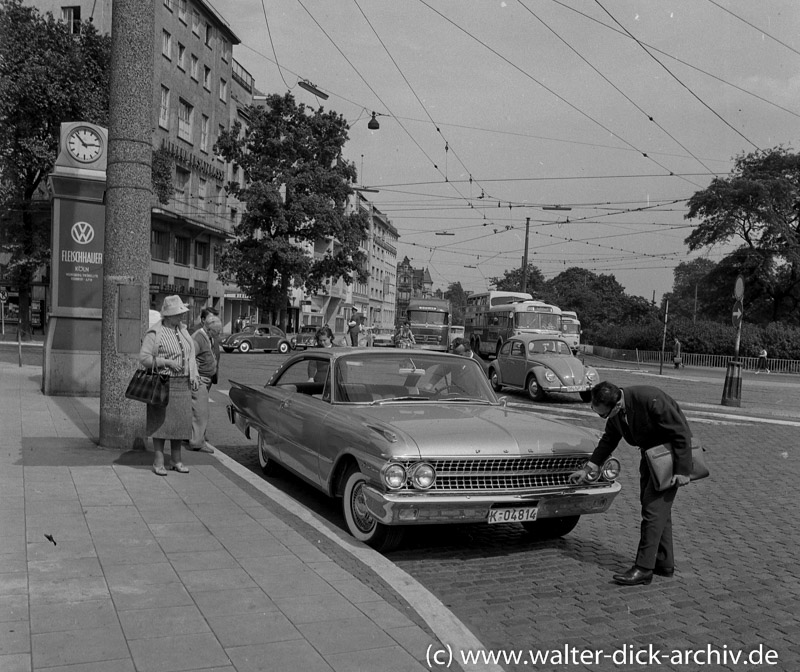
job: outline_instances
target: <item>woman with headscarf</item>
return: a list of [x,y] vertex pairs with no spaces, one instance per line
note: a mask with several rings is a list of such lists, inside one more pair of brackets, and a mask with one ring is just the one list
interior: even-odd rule
[[153,439],[154,455],[153,472],[166,477],[167,471],[164,462],[164,449],[166,440],[170,441],[171,457],[168,469],[182,473],[188,473],[189,469],[183,465],[181,457],[181,442],[191,440],[192,424],[192,391],[198,389],[200,382],[195,356],[193,340],[182,321],[190,309],[177,294],[165,297],[160,313],[161,319],[146,332],[139,356],[140,366],[149,369],[154,368],[160,373],[167,373],[170,377],[170,392],[168,405],[164,407],[147,406],[147,435]]

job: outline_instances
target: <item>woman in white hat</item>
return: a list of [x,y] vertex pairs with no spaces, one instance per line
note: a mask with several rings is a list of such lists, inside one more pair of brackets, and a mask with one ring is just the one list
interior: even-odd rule
[[165,440],[170,440],[171,461],[167,468],[185,474],[190,470],[182,464],[181,443],[191,439],[192,405],[191,392],[198,389],[200,381],[196,363],[193,340],[182,321],[190,309],[177,294],[165,297],[160,313],[161,319],[146,332],[139,357],[140,366],[149,369],[154,366],[161,373],[167,373],[170,377],[169,404],[164,407],[147,406],[147,435],[153,439],[154,455],[153,472],[161,476],[167,475],[164,459]]

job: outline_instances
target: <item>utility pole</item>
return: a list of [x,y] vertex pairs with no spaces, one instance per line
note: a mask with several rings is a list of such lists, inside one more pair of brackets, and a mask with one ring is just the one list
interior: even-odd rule
[[101,345],[100,443],[103,447],[123,449],[142,446],[145,436],[146,405],[126,399],[124,395],[128,382],[137,366],[141,337],[148,324],[150,265],[152,130],[154,4],[139,0],[115,0],[112,21],[109,140],[107,174]]
[[526,217],[526,224],[525,243],[522,267],[521,293],[527,292],[528,257],[529,231],[530,217]]
[[662,346],[660,362],[659,375],[663,374],[663,367],[665,348],[666,336],[667,330],[668,316],[669,300],[667,299],[665,304],[664,327],[662,339]]

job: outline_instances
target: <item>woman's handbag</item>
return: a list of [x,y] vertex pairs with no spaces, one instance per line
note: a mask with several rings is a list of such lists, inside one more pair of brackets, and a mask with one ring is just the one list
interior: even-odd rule
[[139,369],[135,371],[125,393],[125,397],[134,400],[142,402],[153,406],[162,407],[167,406],[169,401],[169,374],[163,373],[159,373],[153,368],[151,369]]
[[[670,443],[661,445],[645,450],[645,455],[656,490],[661,491],[668,489],[673,475],[674,456]],[[710,473],[703,454],[705,450],[700,443],[692,440],[692,468],[690,474],[690,480],[698,480],[708,477]]]

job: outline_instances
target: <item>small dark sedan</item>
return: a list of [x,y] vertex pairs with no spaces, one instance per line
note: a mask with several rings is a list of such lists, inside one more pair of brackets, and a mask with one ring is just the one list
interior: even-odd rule
[[286,355],[291,348],[291,344],[285,333],[278,327],[266,324],[252,324],[247,326],[240,332],[232,334],[221,341],[221,347],[227,354],[237,350],[242,353],[246,353],[252,350],[262,350],[268,352],[276,351]]
[[594,367],[585,366],[582,361],[573,355],[569,344],[559,337],[540,334],[522,334],[508,340],[501,348],[495,361],[491,362],[487,372],[493,388],[498,393],[504,386],[527,391],[530,397],[537,401],[543,401],[549,392],[570,393],[578,393],[582,401],[589,402],[591,397],[591,389],[600,379]]

